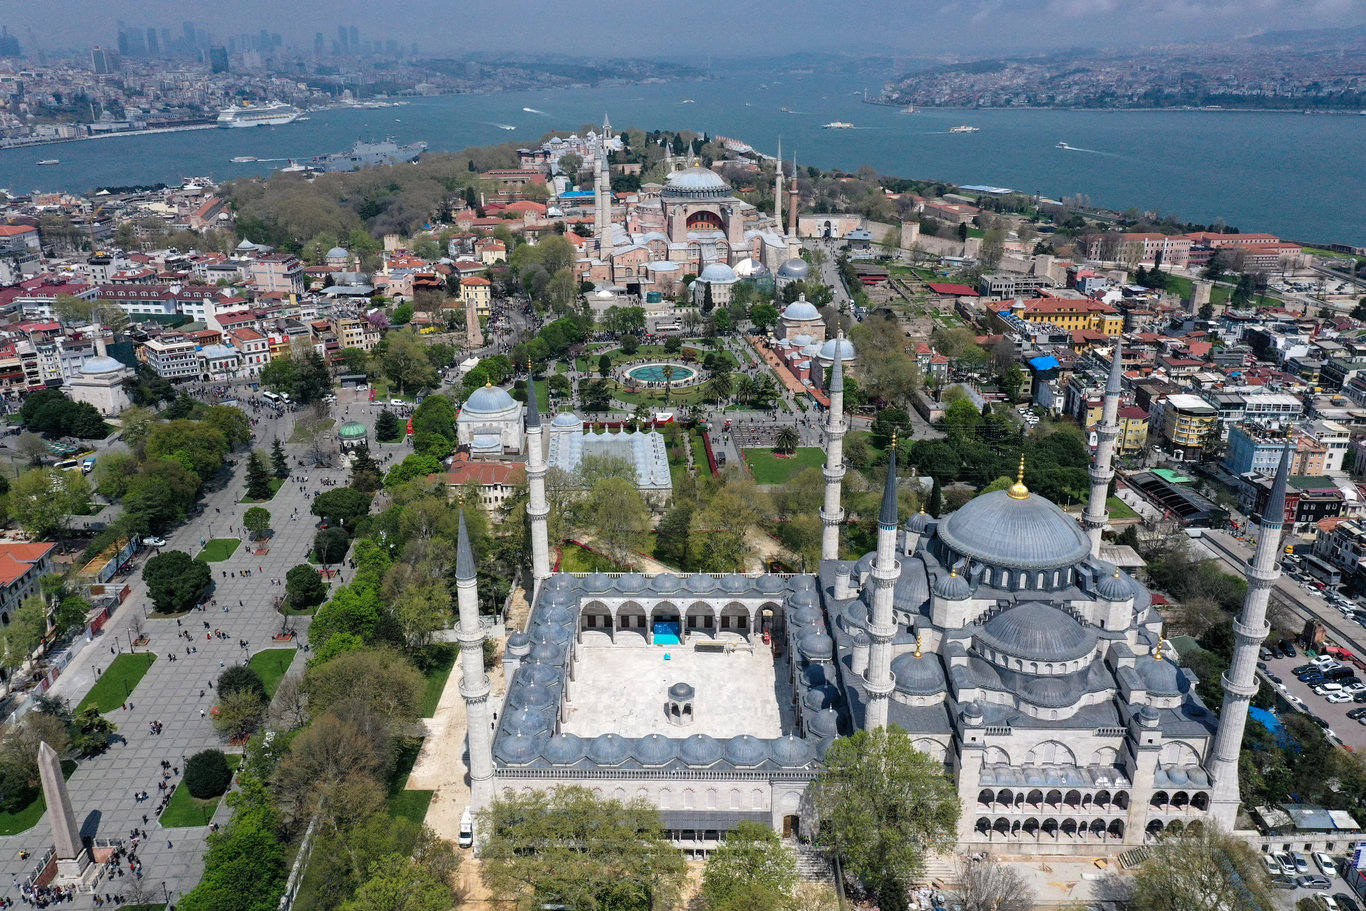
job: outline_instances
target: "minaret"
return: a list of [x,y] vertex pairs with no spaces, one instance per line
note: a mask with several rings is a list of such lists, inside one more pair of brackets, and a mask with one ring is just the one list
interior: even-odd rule
[[483,647],[485,633],[479,619],[475,560],[470,546],[463,507],[459,516],[456,576],[459,622],[457,631],[462,671],[460,690],[466,709],[468,760],[471,794],[471,808],[475,813],[488,806],[494,796],[492,750],[488,702],[491,686],[483,664]]
[[1266,615],[1270,592],[1280,575],[1279,558],[1285,514],[1286,491],[1290,467],[1291,446],[1287,445],[1283,452],[1267,505],[1261,518],[1257,546],[1247,573],[1248,587],[1242,611],[1234,623],[1235,647],[1230,667],[1223,675],[1224,698],[1217,731],[1205,765],[1214,782],[1210,813],[1220,825],[1231,831],[1239,803],[1238,762],[1250,701],[1258,690],[1256,671],[1259,649],[1270,630]]
[[783,227],[782,209],[783,205],[783,163],[781,149],[781,136],[778,140],[778,152],[775,162],[774,220],[776,229],[781,232]]
[[603,133],[599,136],[598,163],[595,185],[595,236],[598,242],[600,258],[604,258],[611,248],[610,223],[611,192],[610,187],[610,169],[608,161],[608,135],[611,129],[610,123],[605,112],[603,126]]
[[542,448],[542,430],[532,369],[528,365],[526,439],[528,455],[527,474],[529,490],[527,513],[529,518],[532,553],[532,578],[537,582],[549,577],[551,573],[548,546],[547,518],[549,513],[545,489],[545,480],[547,469]]
[[798,233],[798,224],[797,220],[799,201],[799,193],[797,163],[795,150],[793,156],[793,163],[794,175],[789,183],[788,220],[788,228],[787,233],[790,238],[795,239]]
[[843,379],[842,356],[843,335],[842,330],[838,333],[834,348],[834,356],[829,387],[830,404],[827,417],[826,436],[826,463],[823,469],[825,488],[824,504],[821,510],[823,527],[821,560],[838,560],[840,528],[843,523],[845,515],[841,505],[842,480],[845,474],[842,446],[845,430],[843,407]]
[[892,439],[878,529],[876,559],[871,574],[874,588],[871,621],[867,629],[870,640],[869,661],[864,683],[867,702],[864,727],[869,730],[886,726],[888,719],[888,699],[894,688],[894,678],[891,670],[892,642],[896,629],[893,614],[894,587],[899,577],[899,567],[896,558],[898,515],[896,461],[896,435]]
[[1091,555],[1099,559],[1103,531],[1109,521],[1107,506],[1109,487],[1114,477],[1113,458],[1115,443],[1119,432],[1118,411],[1122,380],[1122,342],[1117,338],[1113,353],[1111,368],[1105,390],[1101,422],[1097,431],[1098,445],[1089,470],[1091,488],[1089,500],[1082,517],[1082,523],[1091,542]]

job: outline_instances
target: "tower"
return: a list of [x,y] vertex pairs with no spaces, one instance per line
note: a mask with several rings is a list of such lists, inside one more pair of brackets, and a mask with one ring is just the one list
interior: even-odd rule
[[867,700],[865,723],[867,729],[886,727],[888,719],[888,701],[895,682],[891,669],[892,655],[892,641],[896,631],[893,613],[894,588],[899,576],[896,548],[898,521],[896,454],[897,441],[894,434],[889,452],[889,461],[879,519],[876,558],[871,574],[874,588],[871,621],[867,629],[870,640],[869,661],[864,686]]
[[608,135],[611,129],[610,123],[605,112],[603,126],[603,132],[599,137],[599,142],[595,183],[595,236],[598,242],[599,256],[603,258],[610,249],[611,242],[610,237],[610,169],[608,163]]
[[1116,439],[1119,433],[1118,410],[1122,378],[1122,343],[1117,339],[1113,353],[1111,368],[1105,390],[1101,422],[1097,430],[1098,444],[1089,471],[1091,489],[1089,500],[1082,517],[1082,523],[1091,542],[1092,557],[1099,558],[1103,531],[1109,521],[1107,506],[1109,487],[1114,477],[1113,456]]
[[549,513],[545,489],[546,466],[541,443],[542,431],[533,374],[529,364],[527,388],[528,393],[526,427],[526,440],[528,455],[527,473],[529,492],[527,510],[530,526],[532,553],[532,578],[537,582],[549,577],[551,573],[548,546],[547,518]]
[[774,220],[777,231],[781,231],[783,226],[782,210],[783,204],[783,164],[781,148],[781,136],[778,140],[778,152],[775,162]]
[[1261,518],[1257,546],[1247,573],[1248,587],[1242,611],[1234,624],[1235,646],[1230,668],[1222,675],[1224,698],[1218,727],[1206,764],[1213,781],[1211,815],[1226,829],[1232,829],[1239,803],[1238,760],[1251,698],[1257,693],[1258,683],[1255,675],[1259,649],[1271,629],[1265,618],[1269,594],[1280,574],[1278,560],[1284,522],[1286,492],[1290,466],[1291,446],[1287,445],[1283,451],[1266,509]]
[[488,701],[491,686],[483,665],[483,645],[485,634],[478,615],[476,567],[469,540],[463,507],[459,517],[456,576],[459,623],[456,637],[460,646],[461,672],[460,692],[466,706],[468,756],[471,794],[471,808],[475,813],[488,806],[494,795],[493,782],[492,740],[490,727]]
[[839,552],[839,532],[844,519],[844,512],[841,505],[842,480],[845,474],[842,451],[842,443],[845,433],[845,424],[843,412],[843,379],[842,356],[843,334],[840,329],[835,342],[833,362],[829,387],[830,402],[826,431],[827,442],[826,453],[826,463],[822,472],[825,484],[824,499],[821,515],[823,526],[821,560],[837,560]]
[[799,193],[797,163],[796,155],[794,150],[793,157],[793,176],[789,183],[788,218],[788,228],[787,233],[789,237],[795,239],[798,232],[798,224],[797,219],[799,199]]

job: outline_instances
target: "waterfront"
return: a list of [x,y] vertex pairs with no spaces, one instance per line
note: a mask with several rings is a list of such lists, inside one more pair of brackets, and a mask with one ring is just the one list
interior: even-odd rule
[[[532,146],[545,131],[600,123],[605,111],[616,128],[692,129],[741,139],[772,155],[781,134],[786,155],[795,149],[800,163],[853,170],[866,163],[887,174],[1007,187],[1054,197],[1085,193],[1095,205],[1156,210],[1206,224],[1220,217],[1245,231],[1264,230],[1304,242],[1336,241],[1366,246],[1366,192],[1360,181],[1354,153],[1366,142],[1366,117],[1219,111],[925,110],[915,114],[861,102],[860,90],[881,87],[873,80],[845,75],[739,72],[707,81],[410,99],[404,107],[313,111],[308,120],[278,127],[137,135],[0,151],[0,185],[14,190],[57,189],[86,192],[98,187],[176,181],[189,176],[235,177],[266,172],[283,161],[342,151],[359,138],[393,137],[400,143],[427,140],[433,153],[511,141]],[[966,122],[981,132],[951,135],[949,128]],[[855,129],[825,130],[823,123],[847,120]],[[39,159],[59,158],[58,166],[37,166]],[[229,161],[253,155],[257,162]]]

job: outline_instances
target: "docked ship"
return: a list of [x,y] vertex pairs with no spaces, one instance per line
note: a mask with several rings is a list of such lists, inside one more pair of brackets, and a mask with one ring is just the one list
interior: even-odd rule
[[223,128],[284,125],[293,122],[300,117],[301,111],[290,105],[277,102],[259,106],[251,105],[234,106],[220,111],[216,124]]
[[951,128],[948,132],[953,134],[968,133],[974,133],[980,131],[980,128],[964,124]]
[[855,127],[852,123],[840,121],[835,121],[823,124],[823,127],[827,129],[855,129]]
[[313,158],[310,164],[311,169],[331,172],[356,170],[368,167],[393,164],[403,161],[416,162],[423,151],[427,150],[427,143],[422,141],[399,146],[391,136],[379,142],[359,140],[348,150],[341,152]]

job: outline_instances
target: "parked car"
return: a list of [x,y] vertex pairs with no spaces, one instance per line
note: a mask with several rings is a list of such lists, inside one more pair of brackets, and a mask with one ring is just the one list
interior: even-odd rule
[[148,536],[141,539],[144,545],[155,547],[161,547],[165,546],[167,542],[164,538],[157,536]]
[[1351,709],[1347,713],[1347,717],[1354,720],[1364,717],[1366,717],[1366,708]]
[[1285,875],[1276,875],[1271,877],[1271,887],[1276,888],[1290,890],[1297,889],[1298,885],[1293,878]]
[[1293,668],[1291,672],[1296,675],[1309,672],[1316,669],[1316,666],[1307,664],[1302,664]]
[[1351,702],[1353,701],[1353,695],[1348,693],[1339,691],[1340,692],[1328,693],[1325,697],[1326,701],[1332,704],[1337,704]]
[[1260,856],[1270,876],[1275,877],[1281,873],[1281,869],[1280,865],[1272,854],[1268,853],[1261,853]]
[[1343,911],[1362,911],[1358,902],[1345,893],[1334,893],[1333,897]]
[[1333,897],[1328,892],[1317,892],[1314,897],[1326,911],[1341,911],[1340,907]]
[[1335,862],[1332,856],[1324,852],[1315,852],[1311,855],[1322,874],[1330,878],[1336,875],[1337,871]]
[[1326,878],[1320,875],[1301,875],[1296,878],[1296,882],[1301,888],[1323,890],[1331,887],[1331,882]]
[[1314,687],[1313,692],[1318,695],[1323,696],[1332,693],[1337,693],[1341,691],[1342,685],[1337,682],[1326,681]]
[[1274,656],[1271,648],[1264,646],[1259,649],[1259,657],[1263,662],[1272,660]]

